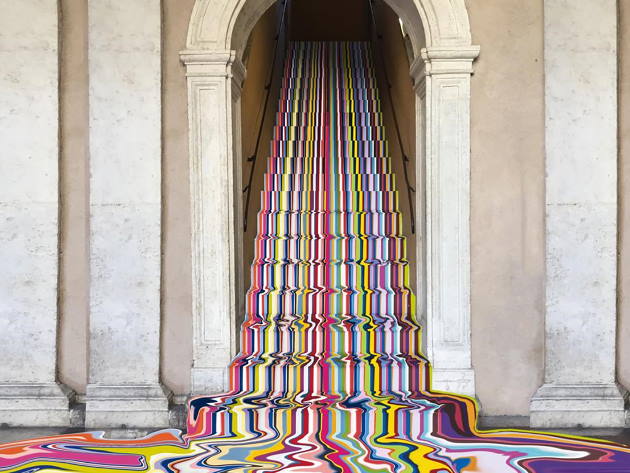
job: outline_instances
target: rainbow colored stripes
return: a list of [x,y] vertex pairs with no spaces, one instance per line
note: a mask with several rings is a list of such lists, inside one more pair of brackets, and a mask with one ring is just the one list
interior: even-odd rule
[[430,391],[430,366],[420,353],[420,329],[414,317],[414,299],[408,285],[408,269],[394,176],[391,171],[371,55],[367,43],[293,43],[289,49],[258,221],[258,232],[247,300],[247,317],[242,330],[241,351],[230,367],[230,391],[215,397],[201,397],[190,401],[187,435],[181,436],[177,431],[162,431],[137,441],[107,440],[91,434],[78,434],[0,445],[0,471],[20,472],[51,471],[100,471],[343,473],[387,473],[532,472],[543,473],[630,472],[630,449],[593,440],[525,432],[480,432],[476,430],[476,407],[472,399]]
[[408,274],[396,193],[384,142],[379,101],[366,47],[349,43],[332,47],[323,43],[298,43],[289,52],[269,161],[258,219],[258,232],[247,300],[248,311],[241,342],[242,352],[232,365],[233,396],[253,391],[265,397],[270,393],[300,402],[309,399],[346,399],[369,391],[406,396],[421,389],[424,360],[419,354],[419,329],[412,317],[413,298],[407,283]]

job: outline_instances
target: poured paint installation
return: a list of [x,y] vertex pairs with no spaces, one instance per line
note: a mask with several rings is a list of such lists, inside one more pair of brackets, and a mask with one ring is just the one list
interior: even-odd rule
[[369,45],[365,43],[293,43],[289,48],[262,200],[245,322],[242,329],[241,351],[230,367],[231,390],[224,394],[190,401],[187,434],[168,429],[139,440],[108,440],[97,434],[74,434],[0,445],[0,471],[20,472],[53,471],[94,472],[100,471],[346,473],[445,473],[484,472],[587,473],[630,472],[630,448],[595,440],[519,431],[480,432],[476,428],[476,405],[470,398],[430,391],[430,365],[420,352],[420,329],[414,315],[414,297],[409,288],[405,245]]

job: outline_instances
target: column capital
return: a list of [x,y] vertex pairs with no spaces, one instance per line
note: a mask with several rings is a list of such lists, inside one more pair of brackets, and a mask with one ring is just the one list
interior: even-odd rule
[[186,77],[222,77],[231,78],[236,86],[240,89],[246,77],[246,69],[234,50],[184,50],[180,52],[181,61],[187,66]]
[[422,49],[420,54],[412,63],[410,69],[410,74],[413,79],[415,84],[419,84],[427,76],[442,74],[473,74],[473,69],[472,64],[479,55],[481,47],[474,45],[469,46],[435,47]]

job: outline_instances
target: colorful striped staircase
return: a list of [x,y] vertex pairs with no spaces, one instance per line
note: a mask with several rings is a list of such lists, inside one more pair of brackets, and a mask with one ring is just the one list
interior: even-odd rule
[[[408,268],[395,182],[387,150],[380,101],[368,43],[293,43],[289,48],[262,197],[247,306],[247,317],[242,329],[241,352],[230,368],[231,391],[224,396],[194,400],[189,415],[189,434],[254,443],[257,452],[275,451],[290,438],[321,434],[322,445],[305,447],[292,471],[337,471],[321,455],[328,449],[339,450],[334,435],[345,438],[333,464],[345,471],[394,471],[391,454],[384,442],[382,456],[370,452],[362,436],[382,436],[393,432],[385,420],[412,399],[420,397],[426,383],[426,361],[420,354],[420,330],[413,317],[414,299],[408,284]],[[401,412],[405,429],[411,434],[413,412]],[[265,465],[264,455],[255,460]]]
[[238,385],[238,393],[250,391],[297,400],[342,400],[372,392],[406,397],[423,387],[419,342],[420,332],[412,317],[413,298],[408,286],[408,270],[394,178],[387,153],[379,101],[369,51],[364,43],[295,43],[289,52],[264,187],[251,275],[252,284],[247,297],[247,319],[242,332],[242,354],[232,366],[232,380],[248,380]]

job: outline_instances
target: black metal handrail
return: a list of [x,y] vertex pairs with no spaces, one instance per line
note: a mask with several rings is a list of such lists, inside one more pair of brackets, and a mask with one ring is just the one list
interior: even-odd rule
[[276,65],[280,39],[285,27],[285,22],[288,0],[284,0],[283,3],[281,19],[274,40],[275,42],[271,67],[268,79],[265,85],[265,95],[261,120],[258,129],[257,137],[253,153],[246,160],[252,163],[248,180],[248,184],[243,189],[243,193],[247,194],[245,200],[243,220],[244,232],[247,232],[247,227],[248,213],[251,194],[252,183],[260,144],[268,106],[275,69]]
[[387,71],[387,67],[381,44],[383,37],[378,31],[373,4],[373,0],[367,0],[369,7],[373,32],[377,39],[375,50],[377,50],[381,60],[383,73],[385,80],[389,103],[392,110],[393,119],[398,142],[402,157],[403,163],[404,176],[407,188],[407,192],[411,216],[411,229],[413,234],[415,234],[415,213],[412,194],[415,194],[416,190],[410,183],[407,165],[409,161],[409,157],[405,152],[402,140],[398,119],[394,105],[391,91],[392,87]]

